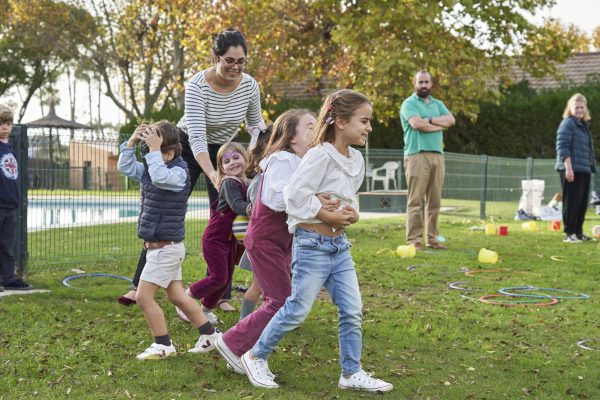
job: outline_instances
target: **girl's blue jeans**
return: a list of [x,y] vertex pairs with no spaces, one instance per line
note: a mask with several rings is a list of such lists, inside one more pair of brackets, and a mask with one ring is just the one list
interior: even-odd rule
[[275,347],[286,334],[303,323],[308,315],[323,286],[325,286],[334,304],[338,307],[340,362],[342,374],[352,374],[361,370],[362,330],[362,302],[355,268],[349,250],[351,246],[345,234],[333,238],[297,228],[294,236],[292,248],[292,294],[271,320],[252,349],[252,355],[266,360]]

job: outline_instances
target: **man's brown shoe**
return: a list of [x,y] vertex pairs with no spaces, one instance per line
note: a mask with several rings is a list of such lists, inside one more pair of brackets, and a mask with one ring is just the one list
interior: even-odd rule
[[411,244],[414,245],[415,249],[418,251],[419,251],[424,249],[423,245],[420,243],[415,243]]
[[447,247],[437,242],[431,242],[427,244],[427,247],[436,250],[447,250]]

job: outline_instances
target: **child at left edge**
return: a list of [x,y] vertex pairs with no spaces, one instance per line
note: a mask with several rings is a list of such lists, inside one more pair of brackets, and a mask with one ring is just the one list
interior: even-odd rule
[[[191,322],[198,330],[200,335],[193,352],[207,352],[213,349],[206,344],[213,341],[220,334],[207,319],[201,308],[195,301],[185,294],[182,283],[182,263],[185,257],[185,247],[183,241],[185,234],[184,220],[187,209],[188,193],[190,189],[190,180],[187,166],[181,157],[181,146],[177,127],[171,123],[163,121],[150,125],[142,124],[134,132],[128,141],[120,145],[118,168],[124,175],[141,182],[141,208],[138,224],[138,236],[144,240],[144,247],[147,251],[146,263],[140,278],[140,282],[136,294],[136,300],[146,319],[155,341],[143,352],[136,357],[140,360],[151,360],[165,358],[177,352],[171,340],[163,311],[154,298],[157,291],[161,288],[165,289],[167,296],[172,303],[191,316]],[[142,153],[145,163],[137,162],[135,154],[135,146],[142,141]]]
[[0,290],[30,290],[31,286],[15,275],[16,264],[14,254],[14,246],[16,238],[17,216],[17,210],[20,199],[18,188],[18,165],[15,152],[9,142],[9,138],[13,125],[14,114],[10,108],[0,105]]

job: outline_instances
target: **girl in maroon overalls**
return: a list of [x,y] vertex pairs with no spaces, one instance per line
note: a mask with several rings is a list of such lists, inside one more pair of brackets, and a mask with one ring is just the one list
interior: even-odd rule
[[202,237],[202,252],[208,267],[208,275],[190,286],[187,292],[193,298],[200,299],[206,311],[215,308],[232,279],[238,243],[232,234],[232,223],[237,215],[247,216],[247,209],[248,203],[246,199],[247,183],[245,176],[246,154],[245,148],[238,143],[229,142],[221,147],[217,155],[217,171],[220,188],[216,207],[211,207],[210,219]]
[[[253,207],[244,243],[254,271],[254,278],[263,293],[263,302],[261,307],[240,321],[215,342],[215,346],[231,368],[236,372],[244,374],[239,358],[252,347],[270,320],[291,293],[290,275],[291,271],[291,252],[292,236],[288,231],[283,194],[283,188],[299,164],[307,149],[307,145],[312,136],[315,119],[310,111],[301,109],[292,109],[284,113],[274,122],[272,134],[260,165],[263,175],[256,201]],[[322,202],[331,204],[332,209],[338,205],[336,201],[327,201],[323,197]]]

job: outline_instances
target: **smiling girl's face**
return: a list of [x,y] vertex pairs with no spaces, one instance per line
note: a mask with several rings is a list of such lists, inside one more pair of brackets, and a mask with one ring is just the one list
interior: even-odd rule
[[222,158],[222,166],[224,174],[230,176],[242,177],[243,176],[246,163],[243,155],[238,152],[234,150],[232,150],[225,153]]

